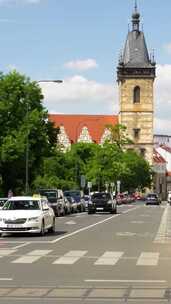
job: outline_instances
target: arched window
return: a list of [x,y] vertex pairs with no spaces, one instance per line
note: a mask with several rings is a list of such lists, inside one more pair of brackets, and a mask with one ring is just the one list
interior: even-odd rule
[[137,86],[134,88],[133,97],[133,102],[136,103],[140,103],[140,88],[141,87]]

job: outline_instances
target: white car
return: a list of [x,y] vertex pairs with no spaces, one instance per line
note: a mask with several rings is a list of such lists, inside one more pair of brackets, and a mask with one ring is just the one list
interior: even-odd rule
[[26,196],[22,196],[20,197],[13,197],[8,200],[0,211],[0,236],[3,233],[18,233],[16,232],[23,233],[39,233],[43,236],[47,230],[55,233],[55,215],[53,210],[48,204],[47,199],[39,196],[28,197]]

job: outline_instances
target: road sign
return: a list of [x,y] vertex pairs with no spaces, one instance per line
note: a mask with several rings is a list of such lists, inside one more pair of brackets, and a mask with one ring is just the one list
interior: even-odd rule
[[117,192],[120,193],[120,189],[121,181],[118,180],[117,183]]
[[83,174],[81,177],[81,188],[85,188],[86,182],[85,176]]
[[87,185],[87,186],[90,190],[92,187],[92,182],[88,182]]

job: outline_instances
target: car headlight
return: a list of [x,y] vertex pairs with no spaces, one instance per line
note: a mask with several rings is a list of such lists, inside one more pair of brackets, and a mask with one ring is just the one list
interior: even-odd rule
[[31,222],[39,222],[39,217],[31,217],[33,218],[28,218],[28,221]]
[[110,205],[112,204],[112,201],[110,200],[106,203]]

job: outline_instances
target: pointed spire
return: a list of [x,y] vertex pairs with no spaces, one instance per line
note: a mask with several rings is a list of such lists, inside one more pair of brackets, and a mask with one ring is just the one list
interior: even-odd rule
[[137,0],[135,0],[134,13],[133,11],[132,17],[132,21],[133,31],[139,31],[140,16],[139,11],[138,13]]
[[135,0],[135,4],[134,9],[135,7],[135,12],[137,12],[137,0]]

